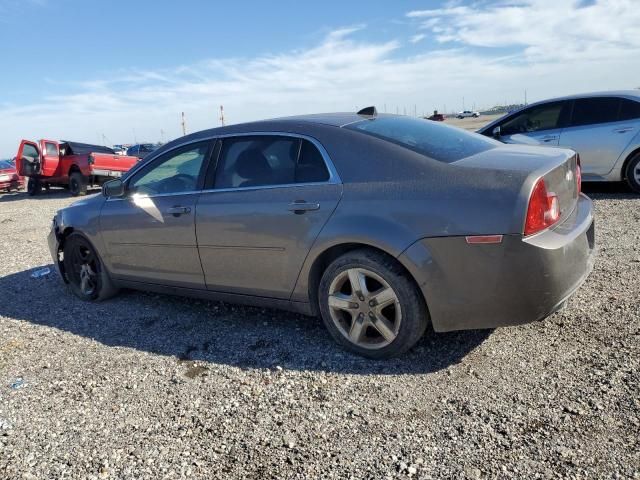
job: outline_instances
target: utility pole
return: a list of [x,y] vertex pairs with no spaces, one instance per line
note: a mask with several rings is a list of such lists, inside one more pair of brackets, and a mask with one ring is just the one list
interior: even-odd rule
[[418,105],[414,104],[414,117],[417,117],[417,106]]
[[222,126],[226,125],[225,124],[224,116],[224,112],[223,105],[220,105],[220,119],[219,117]]
[[181,123],[183,135],[184,136],[186,135],[186,131],[185,116],[184,112],[182,112],[181,115]]
[[162,129],[160,129],[161,138],[161,142],[164,144],[165,143],[164,140],[164,130]]
[[464,112],[465,108],[465,99],[463,95],[462,100],[462,107],[463,107],[462,109]]
[[525,88],[524,93],[524,104],[526,107],[527,103],[527,91]]
[[384,113],[387,113],[387,106],[385,102],[384,107]]

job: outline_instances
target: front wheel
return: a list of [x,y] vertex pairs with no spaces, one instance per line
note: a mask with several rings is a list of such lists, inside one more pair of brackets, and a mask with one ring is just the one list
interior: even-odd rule
[[631,159],[627,166],[625,174],[628,183],[632,190],[636,193],[640,193],[640,154],[638,154]]
[[64,272],[72,292],[79,298],[86,301],[102,301],[116,294],[118,290],[113,283],[94,248],[88,240],[80,234],[75,233],[66,238],[63,249],[63,260]]
[[27,188],[27,192],[29,196],[34,196],[40,193],[42,189],[42,184],[40,180],[34,178],[30,178],[28,179]]
[[319,288],[319,305],[324,323],[334,339],[349,350],[366,357],[376,359],[385,359],[404,353],[414,346],[423,335],[428,322],[428,314],[424,300],[419,290],[406,271],[392,258],[381,253],[369,250],[356,250],[345,254],[331,263],[322,276]]

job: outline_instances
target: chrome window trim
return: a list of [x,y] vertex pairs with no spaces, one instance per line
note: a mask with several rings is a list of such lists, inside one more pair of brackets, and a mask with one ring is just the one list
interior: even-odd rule
[[[215,141],[227,138],[254,136],[280,136],[296,138],[308,140],[319,150],[329,174],[329,179],[325,181],[256,186],[244,187],[236,187],[220,189],[207,189],[185,192],[170,193],[149,195],[148,198],[184,195],[199,193],[224,192],[235,191],[255,190],[318,185],[337,184],[341,184],[342,182],[328,153],[322,144],[316,139],[308,135],[281,131],[271,131],[267,132],[252,132],[234,133],[214,135],[207,137],[189,140],[181,143],[149,159],[139,163],[127,172],[126,177],[121,180],[127,182],[141,169],[158,158],[175,150],[193,144],[209,141]],[[108,198],[107,201],[123,200],[130,197],[119,197],[117,198]]]

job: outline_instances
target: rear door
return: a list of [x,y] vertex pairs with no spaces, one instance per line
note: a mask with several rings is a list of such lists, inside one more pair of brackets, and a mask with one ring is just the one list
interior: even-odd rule
[[503,121],[500,125],[501,133],[500,140],[506,143],[524,143],[522,137],[528,137],[533,139],[543,145],[557,146],[560,138],[561,133],[569,118],[571,105],[571,101],[555,101],[539,105],[535,105],[515,114]]
[[39,147],[36,142],[25,140],[22,141],[19,147],[16,159],[16,169],[19,175],[31,177],[39,175],[41,171],[42,160],[40,156],[40,152]]
[[195,209],[204,179],[203,170],[209,156],[211,142],[206,141],[191,144],[172,150],[158,157],[126,180],[126,192],[123,198],[108,199],[102,208],[100,220],[102,235],[107,252],[107,262],[113,275],[119,278],[139,282],[204,289],[204,277],[198,253],[195,231]]
[[594,97],[575,100],[570,124],[561,134],[560,145],[574,149],[580,154],[581,164],[583,174],[600,176],[608,174],[622,153],[640,130],[640,120],[636,105],[640,105],[636,102],[618,97]]
[[283,299],[289,299],[302,265],[315,239],[337,205],[341,195],[342,187],[323,148],[317,142],[296,136],[283,135],[251,135],[225,138],[222,142],[216,171],[201,195],[197,208],[196,229],[201,260],[208,289],[222,292],[253,295]]
[[42,175],[48,177],[53,177],[58,176],[58,169],[60,161],[59,147],[58,142],[50,140],[40,140],[40,147],[43,159],[42,166]]

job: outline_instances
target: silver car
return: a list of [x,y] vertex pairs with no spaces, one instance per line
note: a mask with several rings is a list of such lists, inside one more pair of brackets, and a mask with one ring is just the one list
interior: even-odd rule
[[233,125],[192,134],[167,144],[133,167],[123,178],[104,184],[103,195],[85,199],[56,213],[48,241],[55,264],[73,293],[87,301],[104,300],[123,287],[282,308],[322,317],[332,337],[350,350],[375,359],[400,354],[418,342],[429,322],[436,331],[495,327],[540,320],[560,307],[588,276],[593,261],[594,231],[591,200],[580,193],[580,175],[575,152],[565,149],[508,145],[437,122],[392,115],[377,115],[373,108],[363,112],[314,115]]
[[544,145],[565,147],[573,149],[579,153],[584,181],[626,181],[634,191],[640,193],[640,90],[630,90],[576,95],[537,102],[501,118],[480,129],[479,133],[496,138],[505,143],[530,143],[529,139],[535,139]]

